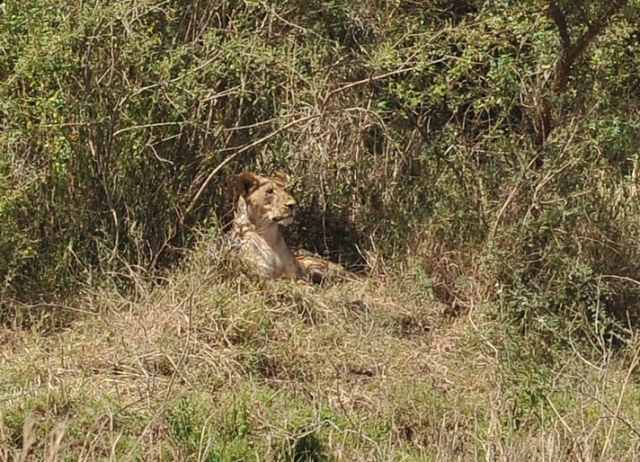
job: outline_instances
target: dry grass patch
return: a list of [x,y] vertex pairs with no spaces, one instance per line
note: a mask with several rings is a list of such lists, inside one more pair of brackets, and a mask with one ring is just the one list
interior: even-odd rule
[[124,296],[112,290],[97,290],[80,300],[96,314],[82,316],[66,329],[45,336],[37,331],[1,330],[5,343],[0,362],[2,414],[0,460],[177,460],[500,460],[597,460],[631,455],[640,425],[633,412],[639,388],[612,364],[595,371],[569,355],[565,368],[558,369],[510,359],[503,344],[491,344],[496,327],[480,307],[452,319],[430,293],[430,281],[424,274],[392,273],[355,278],[320,287],[284,281],[255,281],[238,271],[234,260],[197,251],[183,267],[166,276],[161,284],[142,284],[134,295]]

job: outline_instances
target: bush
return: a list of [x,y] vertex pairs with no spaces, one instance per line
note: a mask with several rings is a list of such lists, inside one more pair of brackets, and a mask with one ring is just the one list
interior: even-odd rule
[[[224,228],[233,204],[228,178],[246,167],[266,172],[285,167],[297,181],[294,190],[304,212],[291,241],[353,265],[359,258],[359,250],[377,250],[390,259],[418,258],[458,302],[479,295],[527,324],[541,317],[577,316],[596,329],[623,335],[623,326],[637,322],[632,314],[638,295],[638,115],[632,95],[637,94],[637,33],[629,20],[637,8],[633,3],[616,15],[622,1],[607,10],[603,1],[584,9],[563,5],[559,15],[539,16],[549,4],[531,0],[515,7],[504,2],[362,2],[194,2],[116,1],[100,6],[45,0],[3,3],[0,64],[2,108],[0,211],[0,271],[5,299],[36,299],[59,294],[107,274],[119,274],[123,285],[128,280],[124,268],[152,270],[175,262],[191,242],[193,228],[207,222]],[[618,27],[601,27],[571,64],[571,74],[563,75],[556,44],[570,34],[562,54],[603,10]],[[457,261],[439,265],[438,260],[456,254]]]

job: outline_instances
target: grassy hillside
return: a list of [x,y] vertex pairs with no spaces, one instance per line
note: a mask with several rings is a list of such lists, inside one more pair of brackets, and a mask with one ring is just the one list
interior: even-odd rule
[[[639,451],[637,363],[640,298],[640,72],[639,1],[340,1],[130,0],[75,2],[60,0],[4,1],[0,11],[0,460],[634,460]],[[250,279],[223,243],[235,198],[234,175],[245,169],[268,173],[284,168],[291,176],[301,213],[286,237],[293,246],[315,251],[354,270],[353,278],[321,287]]]
[[639,355],[612,354],[607,345],[600,345],[602,356],[588,360],[576,350],[564,349],[555,365],[546,364],[516,348],[518,333],[483,316],[486,307],[479,303],[462,316],[454,316],[429,293],[430,278],[414,268],[319,287],[283,281],[253,281],[238,271],[234,258],[213,259],[204,246],[157,286],[140,282],[134,295],[106,289],[86,293],[65,309],[82,309],[81,319],[68,328],[54,333],[2,329],[0,460],[172,460],[225,461],[252,460],[312,461],[397,460],[609,460],[637,460],[640,407],[640,388],[635,377]]

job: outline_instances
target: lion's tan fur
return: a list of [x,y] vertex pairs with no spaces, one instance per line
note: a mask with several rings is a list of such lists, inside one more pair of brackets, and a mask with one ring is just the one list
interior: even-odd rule
[[261,176],[251,172],[244,172],[238,176],[243,191],[238,200],[236,208],[232,231],[233,240],[239,243],[241,256],[245,261],[254,266],[260,275],[270,278],[287,277],[294,279],[307,278],[317,282],[324,280],[327,275],[337,273],[342,267],[305,253],[296,256],[288,247],[278,226],[287,226],[293,222],[296,211],[296,202],[286,189],[286,176],[280,172],[271,177]]
[[254,265],[259,273],[264,277],[277,278],[283,275],[294,279],[302,276],[302,269],[291,251],[286,244],[278,226],[291,224],[295,216],[296,202],[286,190],[286,179],[283,174],[278,173],[272,177],[260,176],[250,172],[243,172],[239,177],[243,192],[238,201],[236,209],[232,232],[235,238],[240,244],[240,249],[242,258]]

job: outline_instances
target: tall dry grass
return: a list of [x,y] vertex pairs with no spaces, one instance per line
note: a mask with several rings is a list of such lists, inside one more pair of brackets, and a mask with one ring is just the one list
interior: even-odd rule
[[639,355],[625,357],[611,350],[596,364],[572,350],[562,351],[564,360],[548,367],[509,344],[513,329],[493,323],[481,301],[465,314],[452,313],[430,293],[431,279],[417,267],[401,268],[386,265],[377,275],[363,276],[320,287],[283,281],[255,281],[238,271],[239,261],[219,251],[225,247],[204,241],[179,269],[167,274],[161,282],[139,282],[136,298],[108,288],[88,293],[76,302],[86,312],[66,329],[51,333],[3,329],[1,447],[2,460],[385,460],[634,460],[637,452],[637,386],[632,379]]

